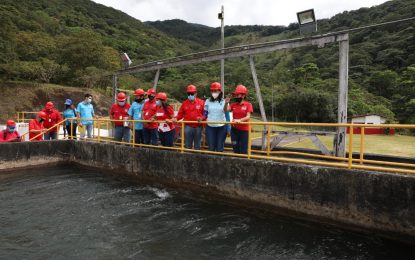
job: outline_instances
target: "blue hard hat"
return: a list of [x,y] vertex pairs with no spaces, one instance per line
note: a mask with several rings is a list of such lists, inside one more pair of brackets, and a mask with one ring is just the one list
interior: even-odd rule
[[64,104],[67,105],[72,105],[72,100],[70,99],[66,99]]

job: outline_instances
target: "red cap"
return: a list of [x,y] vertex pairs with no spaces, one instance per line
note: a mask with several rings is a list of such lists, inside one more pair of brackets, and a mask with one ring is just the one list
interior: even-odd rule
[[40,112],[39,111],[37,115],[42,119],[46,120],[47,114],[45,112],[41,111]]
[[118,101],[122,102],[126,100],[126,96],[125,93],[121,92],[117,94],[117,101]]
[[15,127],[16,125],[15,121],[13,120],[7,120],[7,121],[6,125],[9,126]]
[[48,109],[52,109],[54,106],[53,102],[49,101],[48,103],[47,101],[45,108]]
[[138,90],[137,88],[134,92],[134,96],[140,96],[145,94],[144,90],[140,88]]
[[212,91],[216,91],[221,90],[221,84],[218,82],[213,82],[210,86],[210,90]]
[[246,87],[242,85],[237,85],[234,92],[232,93],[235,95],[241,94],[246,95],[248,94],[248,91]]
[[167,100],[167,94],[163,92],[161,92],[157,94],[156,99],[165,100],[163,101]]
[[150,88],[149,90],[148,88],[147,95],[156,95],[156,90],[154,88]]
[[188,85],[186,89],[186,92],[189,93],[196,93],[197,91],[197,90],[196,86],[192,85]]

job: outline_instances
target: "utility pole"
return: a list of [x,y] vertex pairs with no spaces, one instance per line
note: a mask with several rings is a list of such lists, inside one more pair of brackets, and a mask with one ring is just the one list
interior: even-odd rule
[[[222,20],[221,21],[221,45],[222,53],[224,53],[224,7],[222,4],[221,9],[221,13],[218,13],[218,19]],[[224,90],[224,59],[221,59],[221,79],[220,77],[221,83],[223,96],[225,95]]]

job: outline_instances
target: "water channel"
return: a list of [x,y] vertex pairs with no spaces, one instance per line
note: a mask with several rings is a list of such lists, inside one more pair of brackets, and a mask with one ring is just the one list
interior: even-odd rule
[[394,259],[411,259],[415,254],[415,246],[408,245],[380,238],[376,236],[348,231],[324,225],[301,221],[233,206],[183,191],[177,191],[154,185],[142,184],[96,171],[82,170],[74,167],[27,170],[18,172],[0,174],[0,259]]

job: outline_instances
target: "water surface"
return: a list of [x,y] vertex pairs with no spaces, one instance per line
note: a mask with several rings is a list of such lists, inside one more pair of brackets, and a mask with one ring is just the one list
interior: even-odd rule
[[74,168],[51,168],[0,175],[0,259],[7,259],[396,259],[413,258],[415,252],[414,247],[368,235],[356,233],[318,224],[307,223],[273,215],[255,213],[251,210],[234,207],[198,197],[192,194],[138,183],[93,171],[81,170]]

